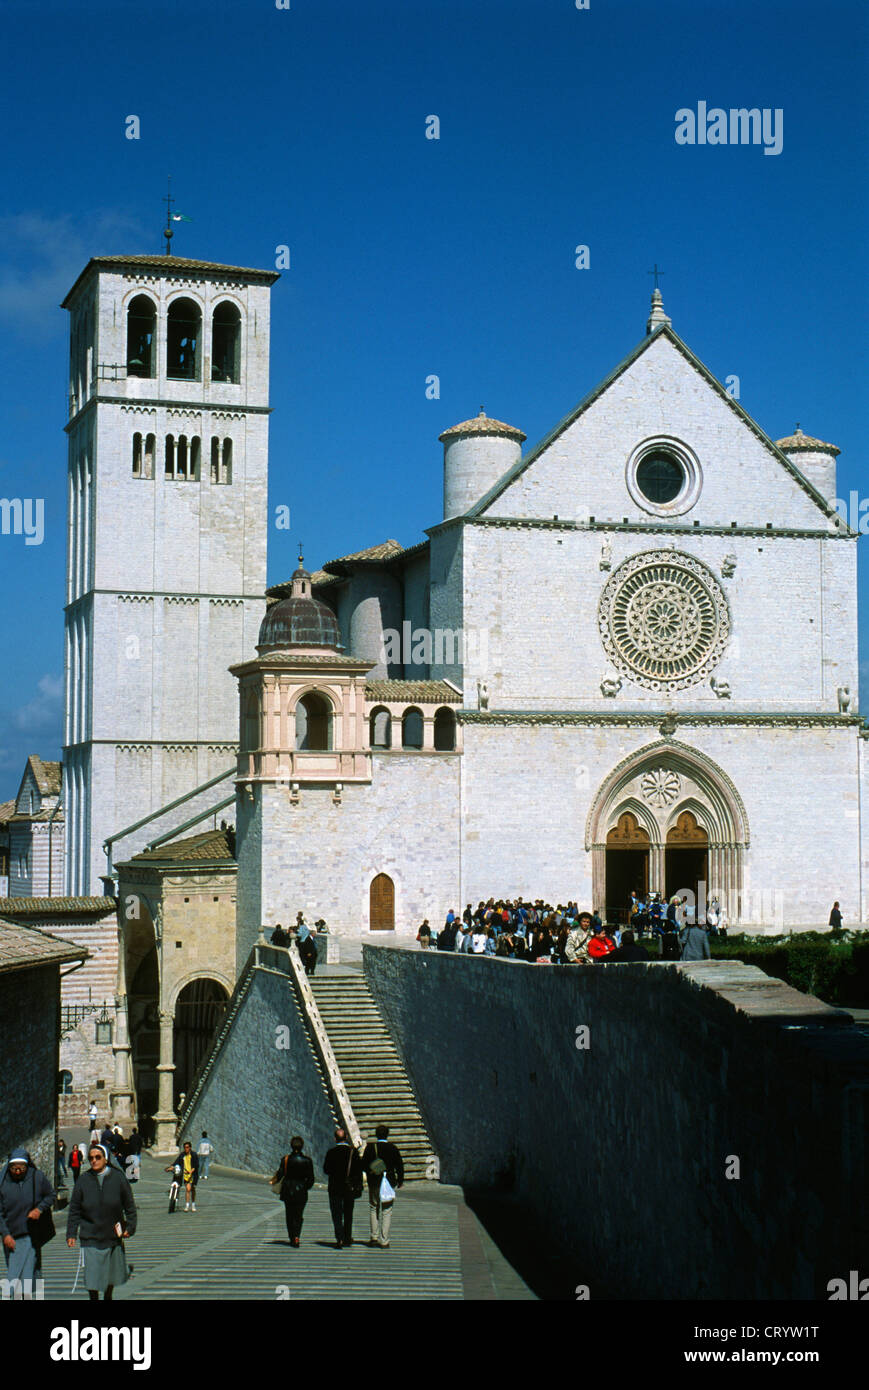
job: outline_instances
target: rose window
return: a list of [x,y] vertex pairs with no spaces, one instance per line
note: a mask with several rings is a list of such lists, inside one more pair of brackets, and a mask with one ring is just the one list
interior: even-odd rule
[[615,667],[647,689],[667,691],[685,688],[704,678],[719,660],[730,634],[730,616],[724,594],[710,570],[691,557],[668,551],[655,551],[636,556],[624,563],[610,578],[600,599],[599,627],[604,648]]
[[681,781],[677,773],[671,769],[659,768],[646,772],[642,777],[640,786],[643,798],[655,807],[659,808],[672,804],[679,795],[681,788]]

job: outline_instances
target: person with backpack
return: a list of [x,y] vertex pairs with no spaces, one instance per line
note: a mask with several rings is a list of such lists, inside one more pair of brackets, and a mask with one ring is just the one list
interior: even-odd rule
[[417,939],[422,950],[428,950],[431,943],[431,929],[427,918],[425,919],[418,930]]
[[304,1212],[309,1191],[313,1187],[315,1179],[312,1159],[303,1153],[303,1139],[299,1136],[293,1136],[290,1142],[290,1152],[283,1157],[276,1173],[270,1181],[272,1187],[280,1183],[279,1199],[284,1203],[288,1238],[292,1247],[299,1248]]
[[360,1157],[351,1145],[343,1128],[335,1128],[335,1145],[326,1152],[323,1168],[328,1180],[328,1198],[335,1234],[337,1250],[353,1245],[352,1226],[355,1200],[362,1195],[363,1173]]
[[387,1249],[390,1245],[389,1236],[396,1190],[402,1186],[404,1181],[404,1164],[398,1148],[388,1141],[389,1128],[384,1125],[376,1127],[374,1142],[367,1144],[362,1156],[362,1167],[367,1177],[369,1198],[370,1232],[369,1246]]

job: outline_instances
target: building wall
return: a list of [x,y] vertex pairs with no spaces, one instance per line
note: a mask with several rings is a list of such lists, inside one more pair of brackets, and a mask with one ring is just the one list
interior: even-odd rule
[[831,1026],[836,1012],[749,967],[729,963],[540,969],[517,962],[391,950],[365,945],[366,976],[399,1044],[446,1182],[481,1188],[508,1187],[536,1217],[541,1237],[565,1245],[574,1260],[572,1286],[587,1285],[591,1299],[825,1299],[827,1281],[858,1267],[867,1238],[865,1201],[869,1039],[854,1028]]
[[291,1135],[301,1135],[320,1175],[323,1155],[333,1142],[333,1117],[319,1071],[298,1012],[296,1000],[286,975],[257,967],[249,989],[200,1094],[186,1120],[183,1136],[197,1136],[205,1129],[215,1146],[216,1163],[271,1176],[287,1151]]
[[368,930],[370,882],[377,874],[386,873],[394,880],[396,930],[413,938],[424,916],[434,921],[441,904],[454,907],[459,884],[460,834],[460,756],[451,754],[386,753],[372,756],[372,784],[345,784],[340,804],[336,804],[331,788],[303,786],[294,805],[289,786],[265,786],[255,792],[263,807],[238,827],[238,861],[241,881],[254,874],[255,887],[245,886],[239,899],[238,957],[245,960],[261,926],[254,909],[259,898],[261,921],[269,926],[292,923],[301,908],[310,921],[322,917],[337,934]]
[[59,984],[58,966],[51,965],[0,973],[0,1017],[4,1021],[0,1033],[0,1158],[4,1163],[13,1149],[21,1145],[28,1150],[37,1166],[53,1181],[56,1132]]

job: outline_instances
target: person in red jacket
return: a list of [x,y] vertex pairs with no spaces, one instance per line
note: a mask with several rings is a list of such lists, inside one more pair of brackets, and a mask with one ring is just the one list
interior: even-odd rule
[[605,960],[615,951],[615,942],[607,933],[605,927],[602,925],[596,928],[587,948],[589,957],[596,963]]

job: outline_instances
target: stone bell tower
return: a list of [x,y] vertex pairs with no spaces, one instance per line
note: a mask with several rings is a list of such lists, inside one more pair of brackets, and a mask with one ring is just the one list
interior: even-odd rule
[[[102,841],[231,768],[237,746],[237,695],[228,667],[253,647],[265,607],[267,522],[269,298],[277,273],[160,255],[97,256],[87,264],[63,303],[71,318],[68,438],[68,538],[65,622],[65,723],[64,740],[67,894],[98,894],[105,865]],[[195,814],[200,804],[188,801],[162,830]],[[134,834],[117,847],[129,855],[143,847]]]

